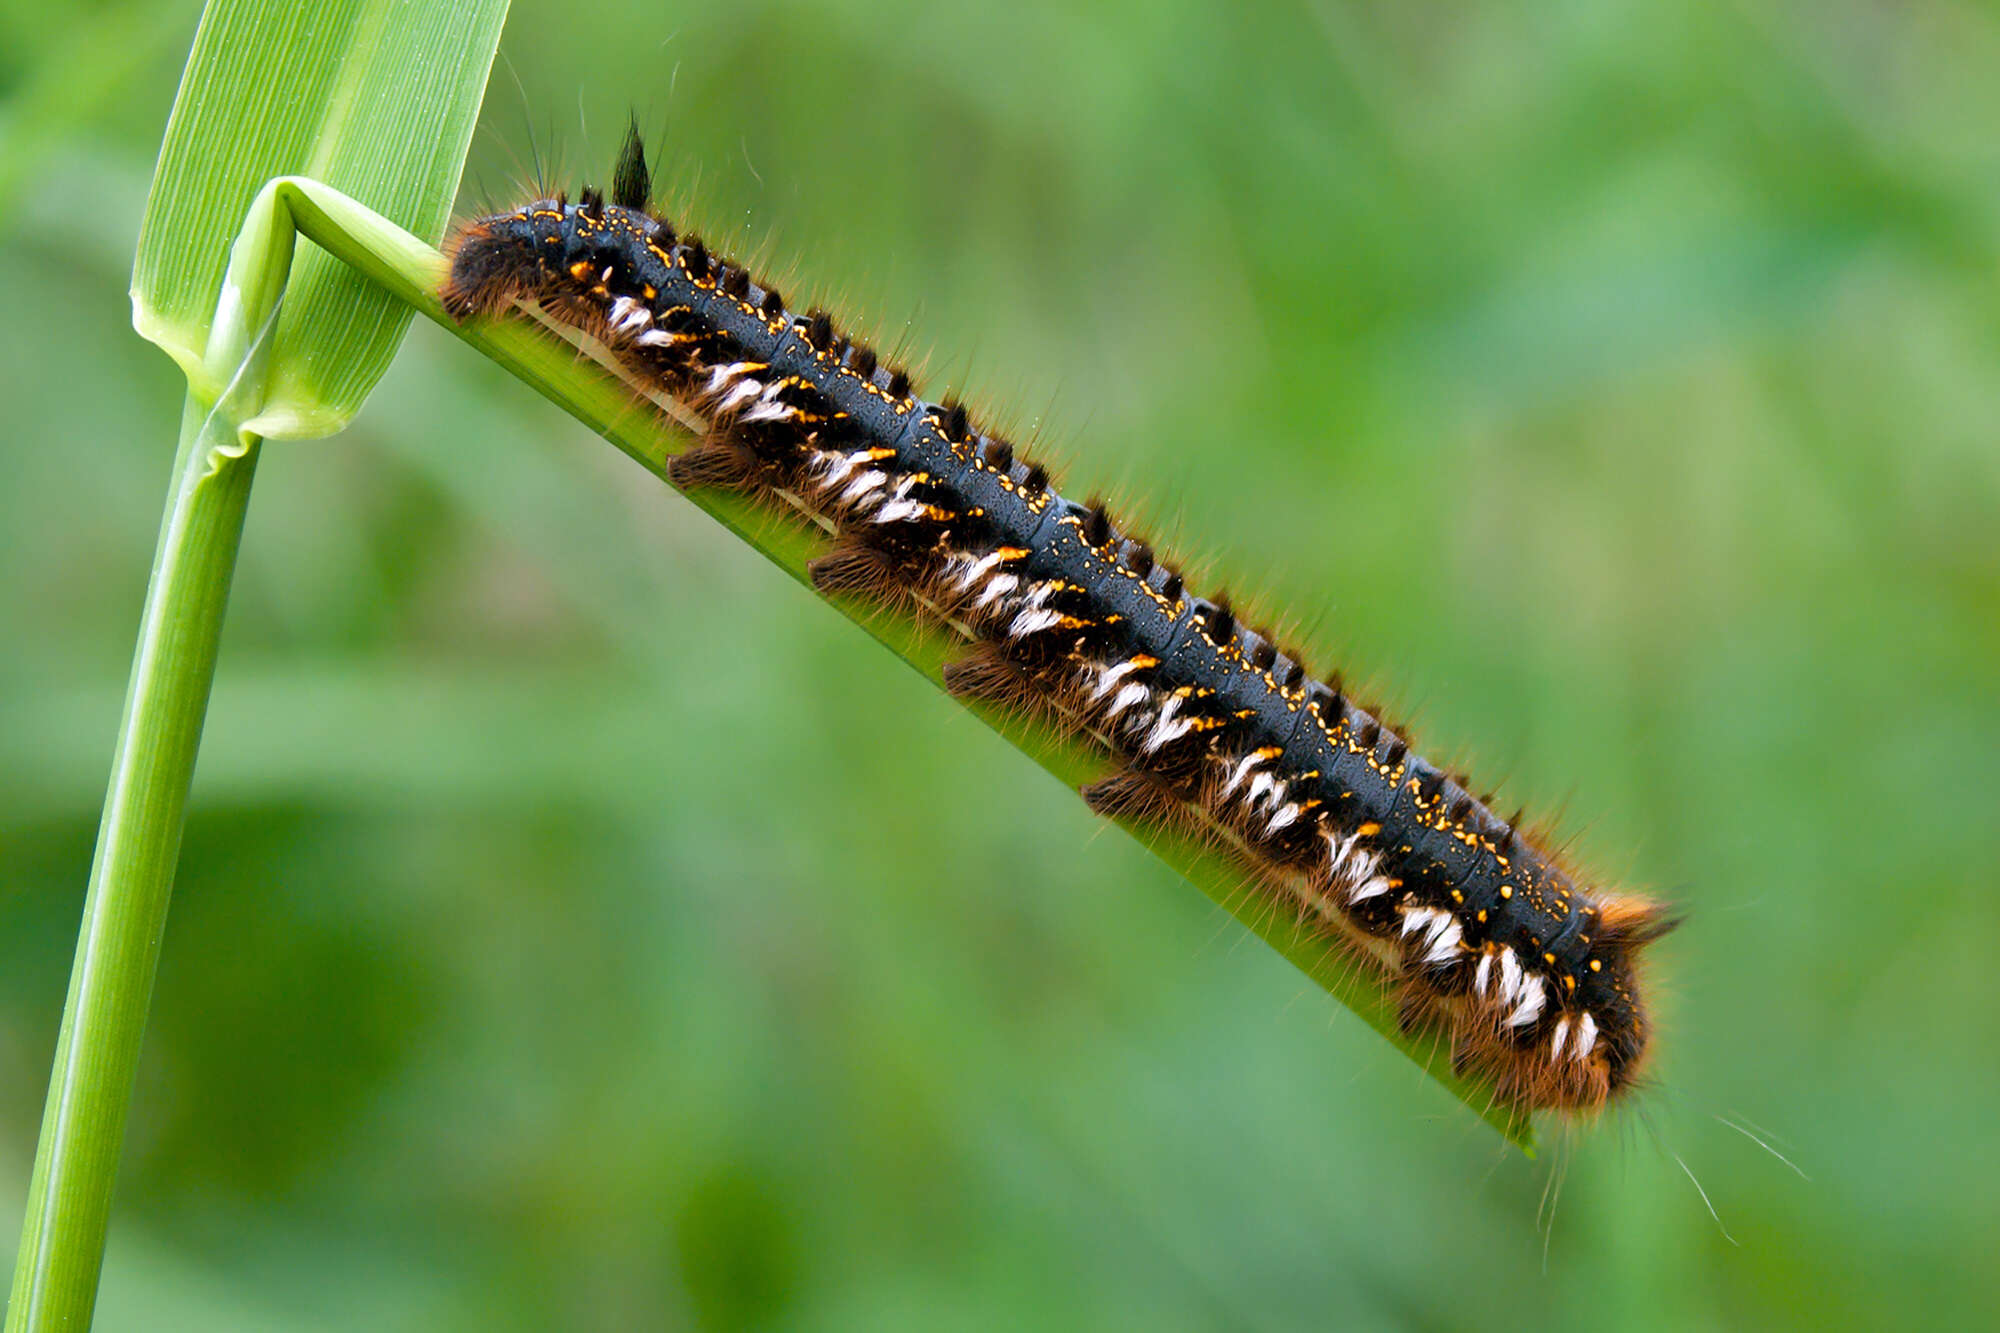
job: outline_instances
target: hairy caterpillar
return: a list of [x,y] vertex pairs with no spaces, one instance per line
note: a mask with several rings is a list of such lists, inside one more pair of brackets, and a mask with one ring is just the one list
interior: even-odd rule
[[649,211],[650,175],[637,131],[626,138],[609,199],[593,188],[469,223],[456,237],[443,303],[460,320],[526,304],[602,342],[640,382],[682,406],[705,430],[702,442],[670,466],[678,486],[738,488],[830,528],[836,544],[811,570],[820,588],[908,602],[960,631],[973,646],[944,673],[953,692],[1038,712],[1094,738],[1122,759],[1123,771],[1083,792],[1097,810],[1193,826],[1291,885],[1313,927],[1339,935],[1399,981],[1403,1022],[1447,1029],[1456,1062],[1492,1077],[1500,1096],[1523,1108],[1592,1111],[1633,1084],[1649,1050],[1649,1025],[1638,982],[1638,950],[1672,924],[1652,901],[1586,890],[1550,851],[1468,791],[1468,784],[1422,760],[1393,728],[1233,614],[1226,599],[1195,596],[1168,563],[1096,505],[1077,505],[1054,491],[1046,471],[976,424],[962,404],[916,398],[909,375],[841,333],[827,312],[793,313],[778,292]]

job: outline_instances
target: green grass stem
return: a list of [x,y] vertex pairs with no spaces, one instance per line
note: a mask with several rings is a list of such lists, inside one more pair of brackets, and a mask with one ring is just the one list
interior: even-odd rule
[[[182,365],[189,387],[53,1065],[7,1316],[7,1333],[86,1329],[92,1320],[120,1154],[230,587],[261,440],[331,434],[347,422],[394,356],[410,317],[408,308],[348,269],[315,256],[294,275],[295,230],[266,181],[287,170],[309,169],[342,182],[426,234],[439,235],[454,196],[506,8],[505,0],[331,0],[304,8],[281,0],[215,0],[204,11],[166,134],[142,226],[131,291],[135,327]],[[242,226],[226,257],[212,242]]]
[[144,609],[39,1140],[6,1324],[7,1333],[88,1328],[94,1307],[117,1165],[154,978],[226,604],[257,459],[257,441],[242,442],[222,416],[190,396],[183,418],[179,450]]

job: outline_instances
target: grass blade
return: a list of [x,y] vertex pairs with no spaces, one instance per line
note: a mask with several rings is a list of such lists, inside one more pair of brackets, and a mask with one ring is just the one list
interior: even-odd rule
[[[446,224],[507,6],[504,0],[341,0],[302,7],[284,0],[212,4],[205,12],[168,128],[143,222],[132,287],[135,328],[174,357],[202,393],[216,397],[220,387],[202,366],[230,245],[255,194],[273,177],[300,172],[327,181],[419,236],[436,242]],[[244,427],[266,438],[311,438],[335,433],[346,423],[389,364],[410,317],[407,309],[354,273],[316,253],[302,256],[272,340],[271,374],[260,410]]]

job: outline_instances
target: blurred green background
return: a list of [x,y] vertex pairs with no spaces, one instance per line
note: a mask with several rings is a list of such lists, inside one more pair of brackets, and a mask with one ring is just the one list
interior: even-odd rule
[[[1528,1162],[1231,920],[825,607],[596,439],[427,325],[343,439],[269,447],[253,504],[122,1175],[99,1326],[160,1329],[847,1328],[1802,1327],[1985,1323],[1997,1307],[2000,861],[2000,20],[1973,4],[1186,5],[546,5],[517,0],[461,207],[508,202],[552,143],[569,182],[603,174],[629,108],[665,140],[667,188],[704,224],[964,390],[1093,488],[1420,718],[1420,736],[1563,822],[1587,862],[1685,905],[1691,922],[1657,952],[1666,1023],[1656,1089]],[[10,435],[0,535],[0,1235],[14,1235],[179,407],[173,367],[130,332],[125,292],[138,214],[197,6],[3,4],[0,13],[0,374]],[[1754,1125],[1811,1177],[1803,1180],[1723,1121]]]

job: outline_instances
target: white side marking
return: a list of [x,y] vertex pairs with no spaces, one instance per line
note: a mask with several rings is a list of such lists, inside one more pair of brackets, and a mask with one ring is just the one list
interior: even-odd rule
[[1009,626],[1008,633],[1010,637],[1019,638],[1051,628],[1059,624],[1062,618],[1058,613],[1045,609],[1035,608],[1021,611]]
[[1189,733],[1193,728],[1193,721],[1176,717],[1182,701],[1179,695],[1168,698],[1151,731],[1142,743],[1143,752],[1151,753]]
[[920,517],[925,513],[927,506],[919,502],[906,500],[896,500],[881,507],[871,520],[878,524],[901,522]]
[[1096,702],[1115,689],[1123,678],[1138,668],[1136,661],[1128,659],[1114,664],[1101,665],[1098,672],[1098,682],[1088,697],[1090,702]]
[[1576,1044],[1572,1054],[1573,1059],[1580,1062],[1587,1058],[1597,1042],[1598,1028],[1594,1017],[1586,1011],[1577,1022]]
[[841,499],[842,503],[852,503],[865,494],[881,486],[887,479],[887,475],[881,471],[872,469],[862,474],[849,484]]
[[1425,962],[1435,964],[1449,961],[1456,956],[1462,939],[1463,932],[1461,924],[1451,914],[1443,913],[1443,925],[1433,926]]
[[1018,577],[1010,574],[1000,574],[993,577],[988,583],[985,591],[977,601],[974,607],[983,608],[1013,592],[1019,583]]
[[1236,764],[1219,796],[1225,799],[1241,784],[1251,769],[1258,766],[1264,762],[1264,757],[1258,751],[1252,751]]
[[1344,872],[1345,865],[1359,838],[1350,835],[1344,838],[1335,830],[1330,830],[1324,835],[1329,846],[1329,870],[1332,875],[1339,876]]
[[1118,693],[1111,706],[1108,715],[1110,719],[1115,720],[1125,711],[1149,698],[1151,694],[1150,689],[1142,683],[1134,683],[1126,686]]
[[796,414],[796,409],[787,404],[776,400],[768,391],[760,402],[744,415],[743,420],[744,424],[751,424],[761,421],[784,421]]
[[1059,589],[1059,583],[1054,581],[1045,581],[1035,585],[1022,600],[1022,605],[1029,609],[1039,609],[1045,606],[1050,599]]
[[864,461],[864,450],[850,453],[829,453],[822,455],[830,460],[826,466],[822,481],[823,486],[829,490],[837,486],[858,466]]
[[[1373,853],[1357,848],[1350,857],[1347,873],[1353,878],[1359,881],[1375,879],[1375,871],[1379,864],[1379,858]],[[1382,882],[1385,888],[1389,887],[1387,877],[1382,877]]]
[[966,590],[983,577],[1003,559],[1001,551],[995,551],[975,561],[969,561],[970,568],[958,578],[957,584],[961,590]]
[[1392,887],[1389,877],[1373,876],[1357,884],[1348,894],[1348,903],[1354,904],[1389,892]]
[[737,383],[727,396],[714,410],[717,415],[724,415],[732,412],[743,403],[758,396],[762,390],[761,382],[751,377],[746,376]]
[[1422,931],[1425,937],[1420,943],[1422,961],[1427,963],[1442,962],[1452,957],[1462,936],[1462,928],[1450,913],[1431,908],[1416,908],[1405,913],[1401,932],[1405,937]]
[[1547,997],[1545,980],[1538,976],[1528,976],[1524,981],[1522,998],[1507,1019],[1508,1027],[1525,1027],[1535,1022],[1545,1007]]
[[607,321],[614,332],[628,334],[652,322],[652,313],[647,307],[629,297],[621,296],[614,299]]

